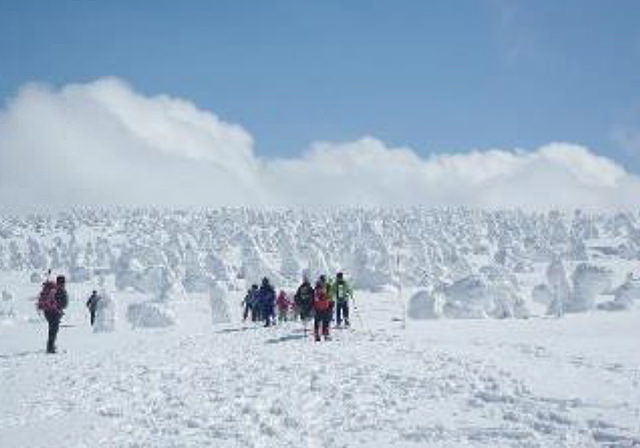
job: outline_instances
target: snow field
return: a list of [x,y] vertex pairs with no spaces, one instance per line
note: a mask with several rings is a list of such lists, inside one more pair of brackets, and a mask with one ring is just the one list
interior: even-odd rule
[[[316,343],[304,334],[301,322],[290,322],[268,329],[239,321],[241,295],[229,294],[232,323],[212,325],[208,294],[196,294],[174,304],[177,325],[165,328],[134,329],[124,324],[111,333],[91,333],[77,284],[71,292],[75,296],[60,334],[61,355],[44,355],[45,324],[20,321],[0,327],[0,396],[0,446],[219,447],[318,446],[327,447],[508,446],[632,446],[640,444],[640,359],[637,348],[640,314],[636,308],[626,313],[586,313],[561,319],[408,321],[404,331],[401,325],[401,307],[394,293],[357,293],[359,317],[353,316],[353,330],[333,330],[333,341]],[[126,304],[141,300],[135,293],[117,295],[119,322],[125,322]]]
[[[459,209],[415,210],[264,211],[233,209],[205,211],[119,210],[79,210],[57,216],[0,217],[0,447],[320,447],[523,447],[640,447],[640,278],[640,220],[632,213],[525,213],[517,210],[489,212]],[[293,290],[302,272],[332,274],[342,269],[356,287],[356,306],[352,307],[352,330],[334,330],[330,342],[314,343],[299,321],[268,328],[240,321],[241,300],[248,285],[268,275],[278,289]],[[33,300],[48,267],[67,275],[70,303],[59,336],[60,355],[45,356],[46,322],[34,312]],[[91,331],[85,301],[93,288],[112,300]],[[402,301],[395,289],[402,284]]]

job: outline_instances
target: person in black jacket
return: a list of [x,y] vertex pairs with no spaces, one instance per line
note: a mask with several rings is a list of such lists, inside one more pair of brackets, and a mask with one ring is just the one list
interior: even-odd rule
[[90,312],[90,320],[91,326],[93,326],[95,321],[95,317],[98,304],[100,300],[100,296],[98,296],[97,291],[93,290],[91,295],[88,300],[87,299],[86,305]]
[[43,310],[49,327],[48,332],[47,353],[56,353],[56,346],[55,344],[61,319],[64,313],[63,310],[68,306],[68,295],[65,286],[65,278],[63,275],[59,275],[56,279],[56,284],[55,289],[51,292],[52,296],[50,300]]
[[301,319],[304,322],[308,320],[311,316],[313,308],[314,290],[309,281],[308,276],[303,276],[303,281],[296,292],[294,298],[294,302]]
[[257,321],[257,315],[258,315],[255,302],[258,289],[257,284],[253,284],[245,296],[242,302],[244,308],[243,317],[243,321],[247,321],[246,320],[251,312],[251,319],[253,322]]

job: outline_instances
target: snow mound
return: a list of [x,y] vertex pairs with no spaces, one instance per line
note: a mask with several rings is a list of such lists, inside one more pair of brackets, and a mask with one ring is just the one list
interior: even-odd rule
[[472,275],[459,280],[444,288],[444,292],[446,299],[443,309],[443,312],[446,317],[457,318],[483,318],[487,317],[486,309],[488,308],[488,287],[485,281],[479,275]]
[[640,279],[635,279],[632,274],[629,274],[625,282],[615,290],[614,294],[615,294],[613,301],[606,302],[598,305],[598,309],[610,311],[625,310],[630,308],[633,304],[634,300],[640,299]]
[[513,317],[522,318],[527,317],[529,313],[523,300],[520,296],[517,285],[511,277],[492,267],[479,274],[473,274],[463,278],[442,289],[445,296],[445,303],[443,307],[443,313],[446,317],[455,318],[484,318],[488,317],[501,318]]
[[533,288],[532,293],[532,301],[545,305],[550,305],[553,300],[553,294],[548,285],[544,284],[538,284]]
[[420,290],[413,295],[409,300],[408,313],[409,318],[417,320],[436,319],[442,316],[443,299],[439,294],[430,292],[426,290]]
[[594,309],[596,297],[611,288],[611,283],[612,271],[606,268],[586,263],[580,263],[576,268],[572,276],[573,288],[573,293],[566,305],[565,310],[568,312],[582,312]]
[[640,299],[640,279],[635,278],[630,273],[627,278],[624,284],[623,284],[615,290],[615,298],[616,300],[633,302],[631,301],[635,300]]
[[0,319],[12,319],[16,316],[15,309],[15,303],[14,294],[8,290],[4,289],[0,297]]
[[228,291],[217,281],[210,290],[210,301],[212,317],[212,324],[228,323],[232,320],[230,318],[229,307],[227,301]]
[[96,310],[96,319],[93,328],[94,333],[107,332],[112,332],[115,330],[116,322],[116,312],[114,300],[105,292],[101,292],[99,295],[100,299],[97,303]]
[[156,301],[147,301],[129,305],[127,309],[127,319],[133,328],[150,328],[174,326],[176,322],[175,313],[164,304]]

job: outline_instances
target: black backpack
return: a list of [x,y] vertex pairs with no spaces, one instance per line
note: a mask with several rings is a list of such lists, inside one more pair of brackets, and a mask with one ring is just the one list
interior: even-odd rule
[[308,310],[312,307],[314,294],[314,290],[309,283],[303,283],[299,288],[295,296],[294,300],[297,306],[302,310]]

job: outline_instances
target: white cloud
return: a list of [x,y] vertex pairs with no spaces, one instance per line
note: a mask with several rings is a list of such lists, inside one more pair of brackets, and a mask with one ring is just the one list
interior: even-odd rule
[[31,209],[44,206],[57,208],[75,205],[140,205],[197,206],[239,205],[318,206],[363,205],[373,206],[460,205],[487,207],[570,207],[574,206],[607,207],[632,206],[640,191],[640,180],[612,161],[577,145],[554,143],[530,152],[522,150],[506,151],[497,149],[459,154],[443,154],[421,159],[411,148],[392,148],[371,137],[344,143],[315,142],[299,159],[261,160],[254,154],[252,136],[239,125],[228,123],[186,101],[166,96],[144,97],[118,79],[103,79],[91,83],[70,85],[56,91],[40,85],[26,85],[0,114],[0,205],[12,209]]
[[186,205],[221,205],[241,202],[260,203],[259,188],[254,184],[258,167],[253,151],[251,136],[239,126],[223,122],[209,112],[199,110],[189,102],[164,96],[148,98],[136,93],[122,81],[108,78],[85,84],[69,85],[57,91],[36,84],[26,85],[0,115],[0,202],[12,208],[30,208],[37,205],[64,206],[69,204]]
[[344,203],[355,204],[402,206],[419,204],[436,205],[461,205],[487,207],[568,207],[579,206],[602,207],[618,207],[632,204],[634,195],[640,194],[640,181],[610,160],[593,154],[581,146],[559,143],[547,145],[533,152],[492,150],[450,155],[444,154],[422,159],[407,148],[388,148],[380,141],[370,138],[365,138],[355,142],[341,144],[317,143],[303,159],[282,161],[271,164],[268,168],[273,178],[287,178],[286,184],[297,186],[306,183],[314,188],[295,188],[295,195],[288,195],[285,187],[278,194],[293,203],[328,205]]

